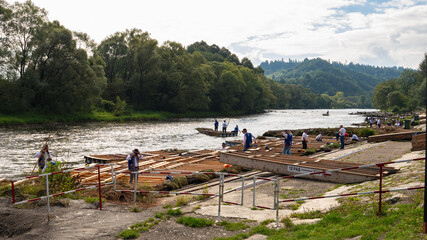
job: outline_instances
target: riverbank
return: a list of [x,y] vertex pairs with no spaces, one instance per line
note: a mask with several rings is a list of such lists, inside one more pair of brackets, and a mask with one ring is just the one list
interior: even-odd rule
[[[28,113],[5,115],[0,113],[0,127],[27,125],[43,125],[52,126],[64,124],[98,122],[122,122],[137,121],[141,122],[158,121],[171,121],[184,118],[214,118],[218,117],[225,118],[248,115],[242,112],[231,112],[225,113],[203,112],[176,113],[157,111],[129,111],[123,114],[117,116],[110,112],[100,111],[91,111],[93,112],[66,114],[59,115],[55,114]],[[254,115],[258,113],[250,113]]]

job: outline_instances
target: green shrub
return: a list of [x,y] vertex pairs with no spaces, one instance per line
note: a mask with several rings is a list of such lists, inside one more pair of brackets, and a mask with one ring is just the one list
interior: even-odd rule
[[163,213],[157,213],[153,216],[156,218],[162,219],[164,215]]
[[188,185],[188,181],[186,177],[184,176],[180,176],[182,177],[178,177],[174,178],[173,182],[177,184],[180,189],[182,187]]
[[268,219],[263,221],[262,220],[261,225],[269,225],[267,224],[271,223],[276,221],[273,219]]
[[249,226],[245,224],[240,222],[234,223],[229,222],[225,221],[221,221],[223,222],[216,223],[218,224],[216,225],[223,226],[229,231],[236,231],[245,229],[249,228]]
[[307,150],[306,148],[303,155],[310,155],[316,153],[316,149],[314,148],[308,148]]
[[176,222],[180,224],[182,224],[189,227],[207,227],[213,225],[214,222],[215,221],[202,218],[186,217],[180,217]]
[[340,144],[338,143],[331,143],[327,146],[332,149],[337,148],[341,147],[340,146]]
[[168,209],[167,214],[167,215],[174,216],[179,216],[183,215],[182,211],[179,209]]
[[360,131],[360,137],[368,137],[372,135],[375,135],[375,131],[373,129],[367,128],[362,128]]
[[178,196],[176,202],[176,207],[179,207],[187,205],[192,201],[193,197],[189,196]]
[[119,237],[123,239],[132,239],[137,238],[139,237],[139,233],[137,231],[133,230],[130,230],[128,229],[123,231],[116,237]]

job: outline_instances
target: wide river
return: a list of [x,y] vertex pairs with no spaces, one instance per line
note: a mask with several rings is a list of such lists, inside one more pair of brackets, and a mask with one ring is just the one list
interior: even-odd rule
[[[184,149],[188,150],[205,149],[218,149],[225,140],[243,139],[241,135],[230,138],[217,138],[198,133],[196,128],[201,127],[213,128],[213,118],[203,118],[201,119],[181,119],[176,121],[158,122],[90,123],[75,125],[62,126],[54,128],[28,127],[0,128],[0,178],[8,178],[32,171],[36,161],[35,155],[41,148],[45,141],[49,138],[49,148],[55,160],[65,161],[77,167],[84,165],[83,156],[94,154],[112,154],[117,153],[128,154],[132,149],[136,148],[143,151],[169,149]],[[273,110],[263,114],[251,115],[228,119],[229,123],[228,130],[232,130],[237,124],[240,129],[246,128],[257,137],[270,130],[336,127],[340,125],[349,126],[353,123],[360,123],[365,119],[360,115],[349,115],[349,113],[360,111],[377,111],[372,109],[341,109],[339,110],[330,110],[330,116],[321,116],[327,110]],[[224,119],[218,119],[221,128],[221,124]]]

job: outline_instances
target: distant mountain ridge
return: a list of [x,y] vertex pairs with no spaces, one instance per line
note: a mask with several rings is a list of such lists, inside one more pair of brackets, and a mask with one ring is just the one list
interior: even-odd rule
[[267,61],[260,64],[267,77],[281,83],[286,83],[297,84],[309,88],[315,93],[333,95],[340,91],[355,102],[357,102],[358,98],[363,95],[364,101],[368,101],[370,105],[371,96],[376,85],[390,79],[399,77],[405,68],[389,67],[378,67],[351,63],[347,65],[335,62],[331,63],[319,58],[309,60],[307,59],[301,62],[289,60],[288,62],[282,61]]

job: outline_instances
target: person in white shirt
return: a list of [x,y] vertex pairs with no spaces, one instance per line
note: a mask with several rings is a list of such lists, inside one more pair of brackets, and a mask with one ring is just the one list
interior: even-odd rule
[[341,124],[340,126],[339,132],[341,147],[340,145],[340,149],[344,149],[344,143],[346,130],[345,129]]
[[222,131],[225,132],[226,132],[226,131],[228,124],[228,122],[227,124],[225,119],[222,125]]
[[322,141],[322,135],[321,132],[318,136],[317,134],[316,141]]
[[355,133],[353,133],[351,140],[352,141],[359,141],[359,139]]
[[222,146],[220,149],[221,151],[226,150],[227,150],[226,143],[224,142],[223,141]]
[[307,149],[307,145],[308,139],[307,131],[306,129],[302,135],[302,143],[303,145],[302,149]]

